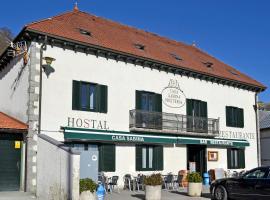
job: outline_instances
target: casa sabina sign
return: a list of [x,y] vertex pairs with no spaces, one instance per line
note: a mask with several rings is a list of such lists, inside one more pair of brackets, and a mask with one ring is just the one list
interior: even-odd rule
[[162,92],[162,100],[165,105],[172,108],[179,108],[185,105],[186,99],[186,98],[183,92],[180,88],[178,81],[176,80],[171,79],[169,82],[168,86],[163,89]]
[[135,136],[127,136],[117,135],[113,135],[112,138],[113,141],[117,141],[128,142],[144,142],[144,138],[143,137]]

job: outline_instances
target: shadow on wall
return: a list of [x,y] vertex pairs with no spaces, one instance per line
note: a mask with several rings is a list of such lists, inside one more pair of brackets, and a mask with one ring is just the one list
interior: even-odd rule
[[[23,63],[23,61],[20,66],[20,68],[17,75],[16,76],[14,80],[10,86],[11,91],[12,89],[11,97],[12,97],[18,86],[21,80],[21,78],[24,72],[27,65],[28,64],[24,65]],[[1,80],[11,71],[14,66],[18,64],[21,59],[22,62],[21,56],[15,58],[1,71],[0,76],[0,80]]]

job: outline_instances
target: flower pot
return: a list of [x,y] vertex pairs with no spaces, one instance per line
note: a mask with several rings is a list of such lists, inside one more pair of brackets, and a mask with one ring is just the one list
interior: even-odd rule
[[197,197],[201,196],[202,188],[202,183],[195,183],[189,182],[188,185],[188,195],[193,197]]
[[146,185],[145,188],[145,199],[148,200],[161,200],[161,185],[154,186],[148,185]]
[[96,193],[94,193],[96,192],[92,193],[89,191],[85,191],[81,192],[80,196],[80,200],[96,200]]

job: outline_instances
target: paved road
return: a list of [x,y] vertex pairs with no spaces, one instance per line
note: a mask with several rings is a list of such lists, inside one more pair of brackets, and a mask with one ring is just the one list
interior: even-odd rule
[[[137,192],[132,192],[125,190],[121,190],[120,193],[114,192],[111,194],[107,194],[105,198],[105,200],[144,200],[144,193],[143,191]],[[162,200],[204,200],[208,199],[209,200],[210,198],[209,194],[203,194],[203,196],[201,197],[191,197],[187,196],[186,192],[176,191],[167,191],[163,190],[162,193]]]

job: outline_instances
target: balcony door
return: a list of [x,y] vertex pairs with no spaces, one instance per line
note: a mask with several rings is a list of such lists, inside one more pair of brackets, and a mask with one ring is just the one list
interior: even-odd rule
[[162,127],[162,96],[163,95],[150,92],[142,91],[136,91],[136,127],[141,128],[157,129],[161,129]]
[[202,101],[193,99],[187,99],[186,103],[187,107],[187,131],[192,132],[204,132],[204,133],[208,131],[208,121],[207,106],[207,102]]

